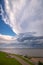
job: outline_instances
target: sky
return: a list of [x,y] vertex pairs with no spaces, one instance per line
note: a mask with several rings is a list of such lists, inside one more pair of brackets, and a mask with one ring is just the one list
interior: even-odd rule
[[23,48],[32,48],[30,47],[35,48],[43,48],[43,0],[0,0],[0,48],[4,48],[2,47],[6,48],[4,47],[8,48],[6,47],[11,47],[18,48],[16,47]]

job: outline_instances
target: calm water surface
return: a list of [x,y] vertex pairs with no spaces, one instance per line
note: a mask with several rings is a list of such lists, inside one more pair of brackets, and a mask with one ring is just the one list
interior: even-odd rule
[[43,49],[35,49],[31,48],[33,49],[27,48],[8,48],[6,49],[0,49],[0,51],[4,51],[5,52],[17,54],[24,55],[32,56],[39,57],[43,57]]

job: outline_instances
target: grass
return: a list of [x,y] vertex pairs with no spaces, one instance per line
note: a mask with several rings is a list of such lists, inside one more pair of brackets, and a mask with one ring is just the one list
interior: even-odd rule
[[28,59],[22,56],[23,55],[12,54],[14,55],[21,58],[26,62],[31,65],[35,65],[33,63],[29,61],[30,59],[29,57]]
[[7,53],[3,52],[0,52],[0,65],[23,65],[21,64],[14,58],[7,57]]
[[[13,56],[14,55],[22,59],[26,62],[31,65],[35,65],[33,63],[29,61],[31,59],[29,59],[24,56],[16,54],[8,54],[4,52],[0,52],[0,65],[23,65],[21,64],[14,58],[9,57],[8,55],[12,55]],[[7,58],[7,56],[8,56],[8,57]]]

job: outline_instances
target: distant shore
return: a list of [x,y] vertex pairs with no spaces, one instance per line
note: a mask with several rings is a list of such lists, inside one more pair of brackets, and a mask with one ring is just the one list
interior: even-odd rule
[[8,53],[15,54],[23,55],[26,56],[24,55],[35,57],[43,57],[43,49],[31,48],[0,48],[0,51],[3,51]]

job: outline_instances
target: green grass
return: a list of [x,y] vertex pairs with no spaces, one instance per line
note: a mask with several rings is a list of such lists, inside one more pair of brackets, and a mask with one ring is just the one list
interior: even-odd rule
[[21,58],[26,62],[31,65],[35,65],[33,63],[29,61],[30,59],[28,57],[28,59],[22,56],[22,55],[12,54],[14,55]]
[[0,53],[0,65],[23,65],[21,64],[14,58],[7,57],[7,53],[1,52]]

